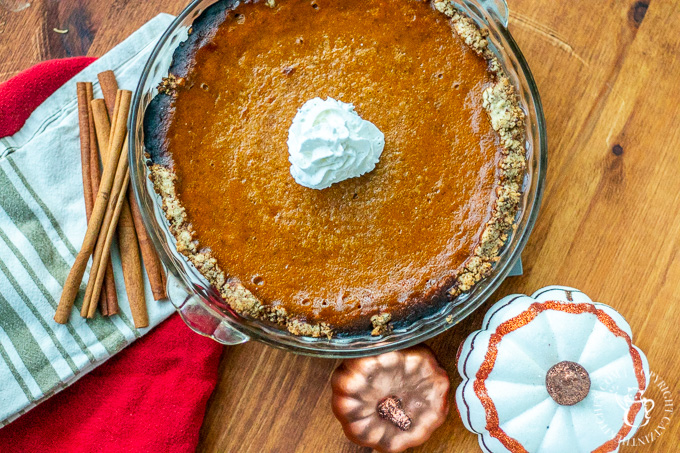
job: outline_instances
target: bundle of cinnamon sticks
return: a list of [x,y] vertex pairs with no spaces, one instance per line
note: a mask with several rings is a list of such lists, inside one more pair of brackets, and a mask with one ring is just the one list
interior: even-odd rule
[[[88,227],[82,247],[68,276],[54,318],[57,323],[67,323],[89,260],[92,255],[92,263],[81,312],[82,317],[93,318],[98,306],[103,316],[111,316],[119,312],[114,276],[110,256],[113,237],[117,234],[125,286],[135,326],[139,328],[147,327],[149,323],[144,293],[141,254],[155,301],[166,298],[165,274],[143,223],[139,207],[129,185],[129,168],[127,144],[127,122],[132,92],[125,90],[119,90],[113,71],[105,71],[98,76],[104,99],[94,99],[92,82],[77,82],[78,110],[84,195]],[[100,156],[103,167],[100,171]]]

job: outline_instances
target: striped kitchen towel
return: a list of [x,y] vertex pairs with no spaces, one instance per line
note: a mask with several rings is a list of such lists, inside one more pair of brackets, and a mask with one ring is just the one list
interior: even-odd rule
[[96,97],[101,97],[96,74],[112,68],[122,89],[134,90],[146,61],[155,43],[172,20],[172,16],[161,13],[108,53],[97,60],[60,88],[33,112],[19,132],[11,136],[0,139],[0,426],[5,425],[43,400],[74,382],[169,316],[174,310],[168,301],[154,302],[147,279],[145,287],[150,321],[150,328],[135,330],[126,297],[117,248],[111,253],[121,313],[110,318],[97,317],[87,322],[79,316],[87,274],[69,322],[65,325],[54,323],[53,316],[66,278],[84,237],[86,225],[82,186],[76,93],[76,81],[92,81]]

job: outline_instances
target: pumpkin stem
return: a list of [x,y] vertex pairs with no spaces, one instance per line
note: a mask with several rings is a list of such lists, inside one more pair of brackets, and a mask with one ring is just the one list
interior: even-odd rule
[[591,383],[588,372],[580,365],[574,362],[568,361],[564,361],[556,364],[547,372],[546,379],[546,387],[548,392],[555,402],[561,405],[568,406],[572,406],[583,400],[589,393]]
[[412,419],[407,415],[403,409],[401,399],[393,395],[385,398],[380,401],[377,406],[377,411],[380,417],[389,421],[401,430],[406,431],[412,426]]

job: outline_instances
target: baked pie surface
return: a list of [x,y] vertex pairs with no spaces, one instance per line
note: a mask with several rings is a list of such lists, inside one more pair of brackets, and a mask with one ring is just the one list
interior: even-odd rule
[[[187,42],[177,49],[170,72],[145,116],[145,142],[152,159],[151,175],[181,252],[185,253],[237,313],[282,324],[293,334],[323,336],[351,332],[385,333],[393,322],[408,322],[435,310],[488,275],[517,213],[525,167],[523,115],[511,86],[477,26],[446,3],[411,0],[281,0],[243,3],[232,10],[228,1],[217,3],[195,22]],[[358,115],[376,125],[385,135],[385,148],[373,172],[317,190],[298,185],[290,174],[286,142],[291,122],[300,106],[313,97],[330,97],[353,104]]]

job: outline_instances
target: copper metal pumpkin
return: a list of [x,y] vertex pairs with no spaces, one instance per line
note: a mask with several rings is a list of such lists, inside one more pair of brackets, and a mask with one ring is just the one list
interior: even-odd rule
[[373,357],[345,360],[335,371],[332,378],[332,404],[333,412],[340,422],[347,437],[354,443],[386,453],[395,453],[424,443],[444,421],[448,413],[448,394],[450,383],[446,371],[440,367],[432,351],[424,344],[404,350],[392,352]]

